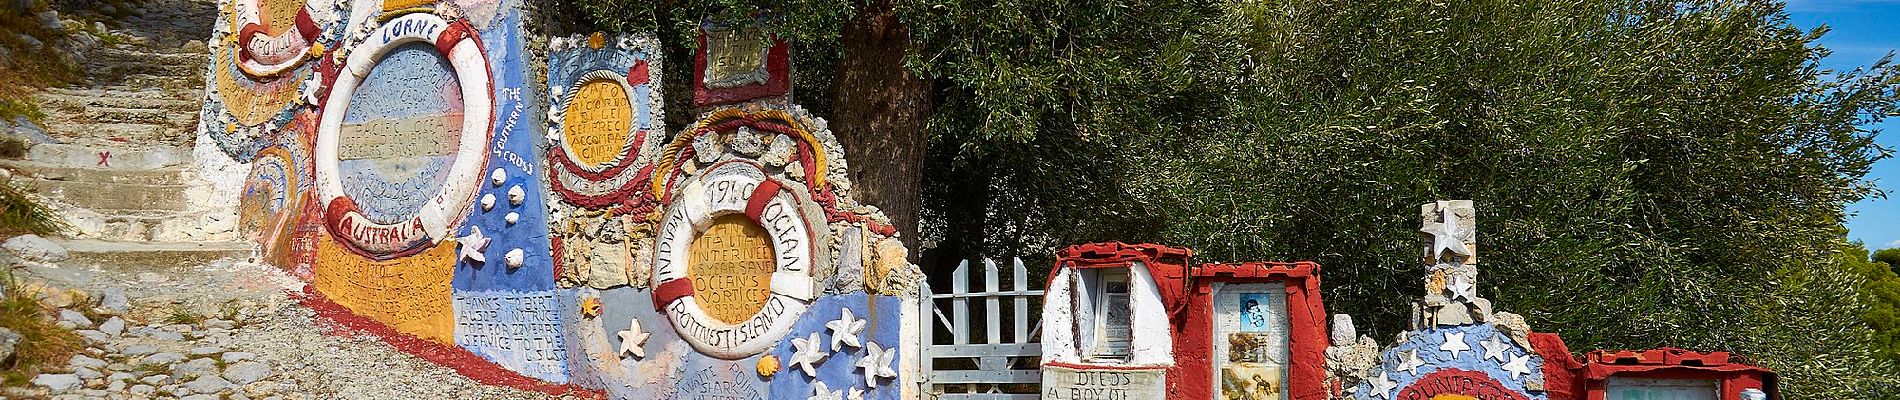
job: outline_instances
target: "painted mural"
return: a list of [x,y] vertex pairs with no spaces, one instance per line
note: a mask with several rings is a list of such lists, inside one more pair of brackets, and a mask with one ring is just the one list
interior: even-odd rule
[[[795,104],[789,44],[750,26],[702,25],[691,62],[670,64],[652,33],[597,33],[545,38],[530,34],[520,0],[228,0],[216,25],[196,153],[200,174],[227,193],[243,235],[257,245],[259,258],[307,281],[303,302],[320,313],[482,381],[550,393],[612,398],[915,399],[932,394],[921,371],[930,327],[919,311],[922,275],[880,211],[854,199],[845,152],[825,121]],[[1729,399],[1775,397],[1774,373],[1713,353],[1680,350],[1596,351],[1578,359],[1555,334],[1539,333],[1479,295],[1475,211],[1470,201],[1441,201],[1422,206],[1423,288],[1411,329],[1387,346],[1355,333],[1349,316],[1325,314],[1315,262],[1190,263],[1190,249],[1148,244],[1098,243],[1064,248],[1048,279],[1037,346],[1015,346],[1041,355],[1039,382],[1043,398],[1363,399],[1600,399],[1611,393]],[[691,68],[691,124],[665,126],[662,78],[666,67]]]
[[694,84],[698,121],[681,129],[664,127],[661,43],[649,34],[596,34],[534,40],[524,33],[520,2],[512,0],[237,1],[223,5],[201,126],[199,157],[244,171],[235,191],[239,223],[263,259],[309,281],[306,303],[375,332],[386,332],[390,342],[478,375],[550,393],[591,392],[613,398],[913,398],[914,386],[916,285],[922,277],[884,216],[852,198],[844,153],[824,122],[789,102],[788,47],[753,30],[710,26],[705,39],[718,63],[695,62],[696,75],[718,78]]

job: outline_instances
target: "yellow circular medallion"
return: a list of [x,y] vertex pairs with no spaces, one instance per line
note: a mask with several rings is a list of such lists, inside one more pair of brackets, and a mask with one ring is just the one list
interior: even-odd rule
[[767,231],[742,214],[728,214],[714,218],[711,226],[690,245],[688,274],[693,284],[693,295],[701,309],[709,316],[724,323],[735,324],[749,319],[763,307],[771,295],[771,279],[776,267],[772,245]]
[[569,103],[563,119],[564,141],[567,150],[575,161],[588,167],[599,167],[613,162],[625,151],[633,115],[627,91],[619,82],[602,79],[588,82],[580,86]]

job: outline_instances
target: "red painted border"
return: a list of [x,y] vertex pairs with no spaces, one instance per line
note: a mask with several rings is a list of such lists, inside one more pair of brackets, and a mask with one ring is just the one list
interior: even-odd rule
[[605,399],[605,393],[571,384],[557,385],[524,376],[501,367],[460,347],[442,344],[398,332],[388,326],[353,313],[349,309],[327,299],[311,285],[305,285],[301,293],[293,292],[288,293],[305,307],[309,308],[319,317],[336,325],[329,333],[341,335],[351,330],[370,334],[393,347],[436,364],[453,369],[460,374],[480,383],[542,393],[552,396],[571,396],[584,399]]

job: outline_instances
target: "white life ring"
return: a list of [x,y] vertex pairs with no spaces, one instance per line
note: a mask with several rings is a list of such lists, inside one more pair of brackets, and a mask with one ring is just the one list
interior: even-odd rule
[[[800,199],[775,179],[770,178],[757,166],[746,162],[734,161],[712,166],[709,171],[684,183],[662,220],[657,235],[652,278],[656,307],[669,316],[677,332],[699,352],[724,359],[739,359],[768,350],[787,334],[811,302],[816,292],[811,274],[815,254],[809,221],[799,206]],[[716,217],[742,213],[769,233],[776,267],[770,278],[770,295],[757,313],[738,323],[726,323],[706,314],[693,295],[692,280],[688,273],[690,260],[688,248],[713,222]]]
[[[382,259],[412,254],[449,236],[473,202],[486,162],[493,124],[493,90],[488,66],[475,30],[461,21],[451,23],[433,14],[415,13],[396,18],[382,25],[350,54],[335,80],[326,99],[318,125],[314,164],[319,199],[326,207],[326,223],[333,234],[356,250]],[[443,54],[454,71],[463,96],[463,120],[456,157],[449,166],[447,179],[439,191],[412,216],[403,221],[387,224],[374,222],[364,215],[346,195],[340,177],[338,146],[343,121],[355,90],[384,56],[401,45],[416,42],[430,43]]]

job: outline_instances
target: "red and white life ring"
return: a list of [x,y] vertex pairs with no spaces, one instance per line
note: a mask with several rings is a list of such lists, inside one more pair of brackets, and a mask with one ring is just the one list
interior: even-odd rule
[[[816,292],[812,275],[815,240],[807,217],[802,211],[800,199],[792,190],[749,162],[735,161],[713,166],[706,172],[683,184],[657,230],[652,278],[656,307],[669,316],[677,332],[699,352],[724,359],[738,359],[769,350],[789,331],[811,302]],[[757,313],[738,323],[727,323],[714,318],[702,310],[695,298],[689,264],[688,248],[718,217],[741,212],[769,233],[776,267],[770,278],[770,295]]]
[[[493,90],[487,62],[475,31],[464,22],[450,22],[432,14],[416,13],[402,16],[384,23],[363,43],[358,45],[338,72],[324,105],[318,125],[314,164],[319,200],[326,205],[326,223],[331,233],[356,250],[382,259],[415,253],[449,236],[472,204],[482,178],[492,134],[493,118]],[[450,163],[445,184],[416,214],[402,221],[388,224],[374,222],[364,215],[345,193],[339,168],[338,146],[343,122],[355,90],[384,56],[401,45],[416,42],[430,43],[444,56],[455,73],[463,94],[463,121],[455,159]]]

